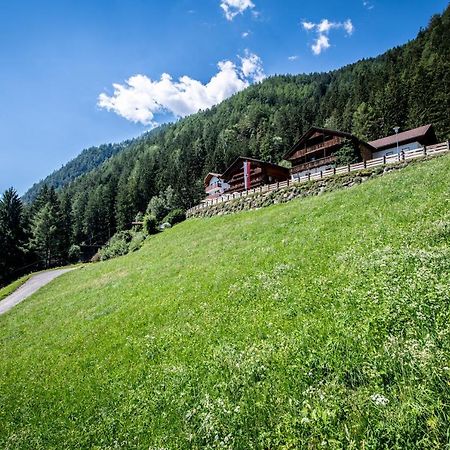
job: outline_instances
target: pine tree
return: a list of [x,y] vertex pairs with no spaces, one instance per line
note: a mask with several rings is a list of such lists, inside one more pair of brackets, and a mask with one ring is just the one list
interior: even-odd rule
[[354,113],[353,118],[352,133],[359,138],[366,141],[370,141],[377,138],[377,120],[373,108],[369,105],[363,102],[358,107]]
[[68,249],[62,250],[66,244],[66,232],[62,219],[59,200],[54,188],[49,188],[46,196],[47,202],[33,215],[31,247],[40,258],[46,267],[58,262],[59,263],[64,262],[64,254]]
[[48,203],[38,211],[34,217],[32,230],[33,234],[33,238],[31,242],[32,248],[41,259],[47,269],[58,257],[59,253],[59,242],[60,244],[58,225],[59,218],[56,209],[49,203]]
[[4,192],[0,201],[0,284],[7,280],[15,270],[19,268],[24,261],[24,252],[23,248],[25,236],[23,224],[23,205],[16,191],[12,187]]

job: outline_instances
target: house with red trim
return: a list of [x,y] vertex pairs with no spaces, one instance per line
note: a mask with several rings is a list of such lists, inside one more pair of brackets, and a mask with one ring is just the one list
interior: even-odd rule
[[230,165],[222,175],[223,178],[229,186],[227,193],[240,192],[277,182],[286,181],[289,177],[289,169],[275,164],[248,157],[240,156]]

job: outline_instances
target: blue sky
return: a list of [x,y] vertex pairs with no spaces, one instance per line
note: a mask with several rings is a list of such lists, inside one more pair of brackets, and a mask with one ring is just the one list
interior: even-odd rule
[[415,37],[420,27],[425,27],[432,14],[443,12],[448,0],[407,1],[367,0],[334,1],[256,0],[142,0],[12,1],[0,0],[0,192],[13,185],[21,194],[30,186],[77,155],[83,148],[133,137],[171,117],[183,116],[220,100],[265,76],[284,73],[300,73],[330,70],[365,57],[374,56]]

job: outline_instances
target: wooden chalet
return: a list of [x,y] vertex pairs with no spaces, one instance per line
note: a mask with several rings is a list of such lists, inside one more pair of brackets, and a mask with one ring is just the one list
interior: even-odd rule
[[275,164],[247,157],[238,157],[226,170],[222,175],[223,179],[229,184],[229,188],[226,193],[240,192],[260,187],[260,186],[277,182],[285,181],[289,179],[289,169],[283,167]]
[[293,179],[301,176],[326,170],[335,167],[336,161],[335,153],[346,143],[350,141],[355,146],[359,149],[362,160],[368,160],[372,158],[372,151],[375,149],[355,136],[349,133],[328,129],[315,127],[311,127],[294,145],[282,158],[291,162],[292,166],[290,172]]
[[221,196],[229,187],[227,183],[223,179],[221,174],[213,173],[208,173],[204,180],[204,184],[205,192],[206,196],[205,201],[212,200]]

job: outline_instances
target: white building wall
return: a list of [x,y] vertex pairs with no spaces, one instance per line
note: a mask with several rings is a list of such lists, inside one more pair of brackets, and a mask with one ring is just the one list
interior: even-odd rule
[[329,164],[321,166],[312,169],[303,171],[292,175],[291,178],[294,181],[300,177],[310,174],[318,173],[335,167],[334,164]]
[[221,179],[217,177],[212,177],[210,181],[209,186],[207,189],[207,195],[210,196],[214,196],[223,194],[225,191],[229,189],[229,184],[225,182]]
[[373,152],[373,159],[379,158],[385,156],[389,156],[393,154],[396,154],[402,151],[414,150],[415,149],[422,147],[420,143],[416,141],[411,143],[400,145],[399,144],[398,151],[397,150],[397,146],[395,145],[392,147],[379,151]]

